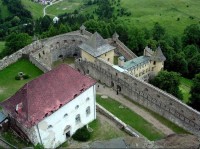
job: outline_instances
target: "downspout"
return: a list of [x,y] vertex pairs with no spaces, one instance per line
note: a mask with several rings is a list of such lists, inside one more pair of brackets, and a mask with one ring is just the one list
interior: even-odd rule
[[41,144],[43,145],[41,137],[39,130],[38,124],[36,125],[37,129],[39,135],[40,143]]

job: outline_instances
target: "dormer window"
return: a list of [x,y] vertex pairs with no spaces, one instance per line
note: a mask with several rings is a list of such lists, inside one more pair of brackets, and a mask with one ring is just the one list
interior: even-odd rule
[[20,113],[18,112],[22,111],[22,102],[16,105],[16,110],[15,108],[16,113]]
[[89,101],[91,99],[88,97],[87,96],[86,101]]
[[68,116],[67,112],[65,115],[64,113],[64,118]]

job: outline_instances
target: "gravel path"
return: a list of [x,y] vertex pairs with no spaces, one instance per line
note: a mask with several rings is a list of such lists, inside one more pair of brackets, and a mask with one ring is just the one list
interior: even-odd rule
[[172,134],[174,133],[171,129],[164,125],[156,119],[149,113],[143,109],[142,109],[133,103],[124,98],[122,95],[116,95],[116,93],[113,89],[106,87],[104,87],[100,84],[96,84],[98,85],[96,86],[100,85],[99,86],[98,88],[97,86],[97,94],[109,96],[110,97],[124,105],[136,113],[141,116],[150,123],[166,135]]

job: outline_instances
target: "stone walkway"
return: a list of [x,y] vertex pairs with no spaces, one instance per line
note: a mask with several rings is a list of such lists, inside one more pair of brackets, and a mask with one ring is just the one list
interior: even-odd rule
[[[124,98],[122,95],[116,95],[116,91],[113,90],[113,89],[106,87],[102,86],[104,85],[99,84],[97,84],[97,90],[97,94],[104,95],[108,96],[119,102],[123,105],[124,105],[136,113],[141,116],[150,123],[158,129],[163,133],[166,135],[172,134],[174,133],[171,129],[164,125],[156,119],[149,113],[143,109],[142,109],[138,106]],[[98,86],[99,85],[99,88]]]

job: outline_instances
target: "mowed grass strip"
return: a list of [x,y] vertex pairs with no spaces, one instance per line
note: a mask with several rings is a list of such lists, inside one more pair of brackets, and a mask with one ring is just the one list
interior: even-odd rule
[[[32,80],[42,74],[43,72],[38,68],[26,59],[20,59],[20,60],[13,64],[12,64],[4,69],[0,71],[0,101],[4,101],[5,100],[16,93],[24,84]],[[22,72],[26,74],[30,75],[30,78],[26,80],[15,80],[15,76],[20,72]]]
[[175,133],[180,134],[188,134],[190,133],[177,125],[168,120],[162,116],[158,114],[153,111],[150,110],[136,102],[131,99],[127,97],[125,97],[125,98],[142,109],[143,109],[148,112],[155,118],[163,124],[175,132]]
[[164,137],[165,135],[154,127],[153,125],[147,122],[147,121],[137,114],[129,109],[130,108],[118,108],[122,105],[120,103],[110,98],[110,97],[106,99],[102,99],[100,95],[97,95],[97,103],[98,103],[109,111],[121,120],[135,129],[140,133],[150,140],[152,140],[151,141],[160,139]]

